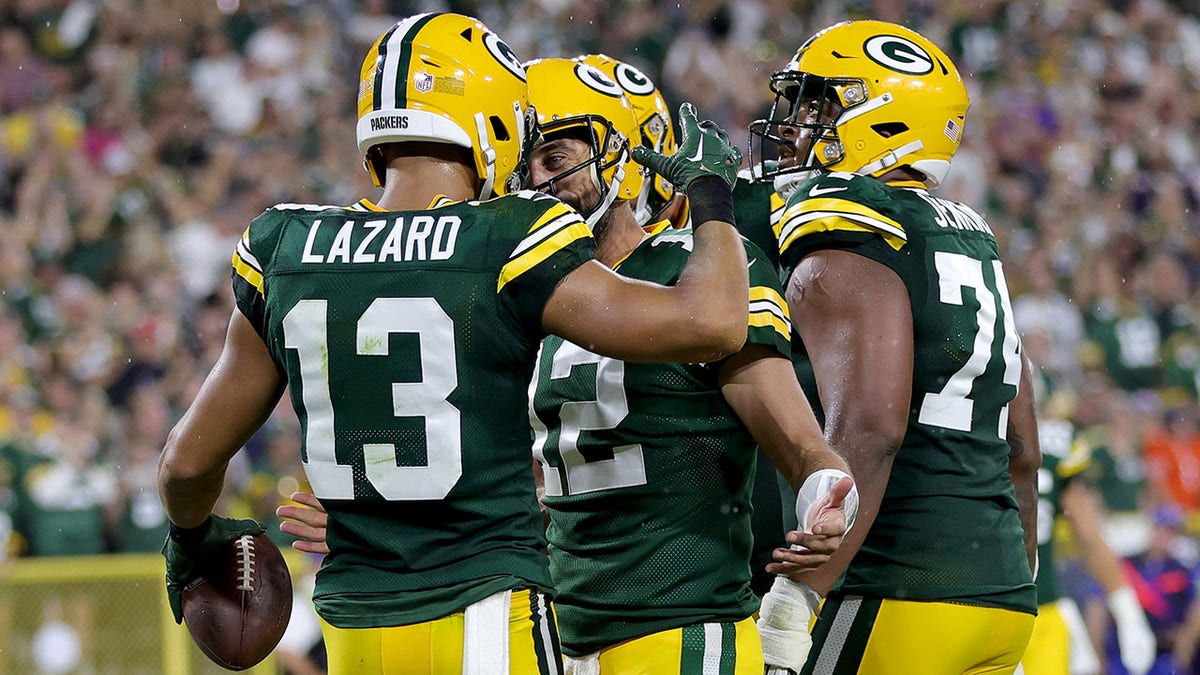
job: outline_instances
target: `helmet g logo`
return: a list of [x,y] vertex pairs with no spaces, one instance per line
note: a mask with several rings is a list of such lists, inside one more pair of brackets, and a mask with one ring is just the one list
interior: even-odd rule
[[934,61],[926,51],[911,41],[901,37],[892,35],[878,35],[868,39],[863,46],[864,51],[871,60],[884,67],[902,73],[912,75],[923,75],[932,72],[934,65]]
[[525,70],[520,60],[508,45],[494,33],[486,32],[483,36],[483,43],[491,54],[502,65],[522,81],[526,81]]
[[654,86],[650,79],[640,71],[629,64],[619,63],[615,69],[615,74],[617,81],[625,91],[635,95],[650,95],[654,90]]
[[617,98],[622,98],[623,90],[619,85],[598,69],[585,63],[577,63],[574,67],[574,71],[579,80],[589,87],[603,94]]

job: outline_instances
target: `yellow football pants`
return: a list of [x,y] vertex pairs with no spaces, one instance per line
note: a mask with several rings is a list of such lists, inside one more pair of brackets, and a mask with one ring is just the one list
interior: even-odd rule
[[695,624],[658,632],[628,641],[581,659],[567,658],[567,675],[762,675],[764,666],[761,643],[754,618],[750,617],[737,622]]
[[465,610],[428,622],[395,627],[356,629],[336,628],[322,621],[330,675],[444,675],[461,673],[475,675],[562,675],[562,667],[558,636],[552,605],[541,593],[528,589],[519,589],[495,594]]
[[1016,669],[1029,641],[1034,621],[1034,615],[1011,610],[935,602],[916,602],[834,594],[827,598],[813,632],[814,644],[803,675],[912,675],[975,675],[1011,673]]

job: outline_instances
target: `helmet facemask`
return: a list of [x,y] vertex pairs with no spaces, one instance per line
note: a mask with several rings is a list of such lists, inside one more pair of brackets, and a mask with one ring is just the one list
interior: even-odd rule
[[[634,205],[635,214],[643,225],[650,225],[658,221],[675,196],[675,187],[662,176],[655,174],[650,177]],[[639,124],[642,144],[665,156],[671,156],[675,150],[675,144],[670,127],[671,123],[664,113],[655,112]]]
[[[777,96],[770,118],[751,124],[752,142],[750,147],[756,180],[788,172],[837,171],[880,178],[897,169],[904,169],[927,188],[935,188],[944,177],[961,140],[966,115],[970,102],[964,83],[952,61],[932,42],[904,26],[873,20],[843,22],[820,31],[803,44],[786,68],[772,76],[771,87]],[[817,99],[840,106],[834,114],[811,120],[812,104]],[[772,156],[768,142],[784,148],[782,167],[762,159]],[[787,129],[802,141],[794,154],[788,146]],[[753,138],[759,138],[759,152],[755,153]]]
[[[849,78],[828,78],[792,70],[784,70],[773,75],[770,86],[776,97],[767,119],[757,120],[750,125],[750,159],[754,178],[758,180],[793,174],[810,174],[815,171],[826,170],[842,161],[846,155],[839,133],[839,124],[845,118],[854,114],[854,108],[866,102],[866,88],[860,80]],[[778,164],[772,164],[772,160],[762,161],[772,155],[778,156]]]
[[[625,165],[629,160],[629,142],[608,120],[596,115],[580,115],[555,120],[541,124],[539,130],[544,141],[565,137],[578,139],[588,144],[590,150],[588,158],[576,165],[531,188],[536,191],[544,191],[554,196],[557,182],[581,171],[587,171],[589,178],[599,197],[597,204],[582,214],[589,226],[594,227],[616,199],[625,176]],[[611,179],[606,183],[604,178],[611,169]]]

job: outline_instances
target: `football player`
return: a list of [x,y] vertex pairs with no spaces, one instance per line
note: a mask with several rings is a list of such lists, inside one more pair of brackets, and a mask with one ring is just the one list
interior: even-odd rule
[[1065,516],[1080,560],[1102,589],[1118,636],[1122,664],[1131,675],[1143,675],[1151,670],[1156,654],[1156,640],[1135,591],[1126,583],[1121,562],[1106,542],[1103,533],[1103,517],[1095,495],[1080,475],[1091,462],[1091,446],[1085,435],[1078,433],[1071,422],[1058,416],[1045,415],[1046,406],[1042,406],[1043,414],[1039,419],[1039,444],[1042,451],[1042,465],[1038,472],[1039,505],[1037,594],[1039,607],[1031,639],[1021,662],[1025,675],[1083,675],[1100,672],[1100,662],[1091,643],[1080,611],[1074,600],[1062,593],[1054,558],[1056,516]]
[[[770,117],[750,127],[764,145],[789,148],[778,165],[762,165],[763,178],[816,172],[792,193],[775,231],[796,338],[798,371],[810,372],[806,386],[830,445],[846,457],[862,493],[860,520],[828,565],[776,579],[759,619],[768,666],[812,673],[902,673],[945,674],[1013,672],[1026,648],[1037,606],[1033,574],[1036,553],[1037,471],[1040,459],[1029,372],[1014,325],[998,245],[987,223],[972,208],[930,195],[946,173],[963,134],[969,99],[957,69],[940,48],[909,28],[880,21],[850,21],[821,30],[802,45],[788,65],[770,78],[776,99]],[[792,628],[827,595],[812,636]],[[786,562],[772,567],[787,574]]]
[[[542,465],[549,524],[547,535],[563,647],[570,672],[693,673],[706,659],[728,665],[729,672],[761,674],[763,662],[753,616],[759,602],[750,588],[750,498],[758,439],[801,495],[796,507],[805,519],[820,499],[830,500],[830,522],[808,522],[825,536],[794,532],[791,541],[808,547],[794,556],[815,565],[833,550],[853,510],[854,494],[844,514],[842,501],[853,486],[841,459],[824,445],[789,361],[790,326],[776,274],[754,245],[746,245],[751,280],[747,346],[721,363],[633,363],[600,355],[584,344],[552,335],[543,341],[530,395],[535,454]],[[642,180],[638,167],[625,159],[621,147],[639,137],[639,124],[619,85],[583,60],[545,59],[528,64],[530,95],[545,142],[531,152],[531,183],[596,216],[597,258],[626,277],[673,285],[680,278],[693,232],[654,227],[658,234],[647,234],[634,215]],[[676,157],[692,152],[686,135]],[[687,129],[688,109],[680,113]]]
[[[603,356],[555,335],[543,340],[530,396],[535,453],[544,479],[551,572],[557,592],[555,601],[568,673],[701,673],[703,663],[721,664],[723,672],[762,675],[762,648],[752,616],[759,602],[750,589],[750,492],[758,439],[793,483],[804,487],[791,496],[808,527],[789,538],[805,549],[783,553],[798,565],[815,565],[828,559],[853,514],[855,496],[843,461],[826,447],[787,357],[790,329],[776,275],[753,244],[747,244],[751,281],[747,346],[722,363],[633,363]],[[692,230],[644,231],[632,211],[643,176],[627,156],[628,140],[637,138],[637,122],[615,83],[586,63],[545,58],[527,65],[531,100],[537,110],[545,140],[531,155],[531,179],[538,189],[551,191],[596,220],[597,259],[636,279],[671,284],[679,278],[692,243]],[[320,512],[290,506],[281,510],[291,532],[321,544],[323,520]],[[690,111],[681,111],[686,130]],[[682,152],[692,151],[685,136]]]
[[286,389],[302,424],[304,466],[313,491],[328,512],[328,554],[316,579],[315,604],[325,622],[331,673],[547,673],[561,670],[542,527],[530,466],[527,390],[541,338],[550,332],[629,361],[657,360],[712,361],[739,350],[745,340],[748,292],[745,251],[731,224],[730,187],[741,157],[718,128],[689,119],[690,155],[669,159],[643,148],[638,157],[689,195],[698,226],[687,267],[674,287],[629,280],[594,260],[593,232],[574,210],[546,194],[516,190],[523,180],[525,152],[537,137],[522,64],[503,40],[479,21],[459,14],[433,13],[406,17],[380,36],[363,61],[358,98],[357,145],[383,195],[346,207],[279,203],[251,222],[231,259],[236,304],[221,357],[169,439],[159,466],[159,491],[173,528],[164,546],[169,600],[178,622],[181,587],[199,575],[222,543],[261,526],[211,515],[229,460],[263,422]]

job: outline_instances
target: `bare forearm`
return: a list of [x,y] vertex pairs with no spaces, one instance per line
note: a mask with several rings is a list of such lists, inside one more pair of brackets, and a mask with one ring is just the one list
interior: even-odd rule
[[159,478],[159,494],[166,514],[172,523],[185,528],[198,526],[211,513],[222,490],[227,465],[223,464],[209,471],[194,476],[180,476],[172,472],[170,464],[164,462],[160,469]]
[[[746,258],[744,244],[732,224],[716,221],[709,221],[694,229],[694,248],[676,284],[676,292],[685,294],[684,304],[691,312],[689,319],[696,330],[705,334],[714,333],[726,334],[730,354],[740,348],[746,339],[749,289]],[[736,325],[730,321],[732,317],[738,317]]]
[[1064,513],[1072,525],[1081,556],[1087,570],[1100,584],[1107,594],[1125,586],[1120,560],[1108,545],[1103,536],[1103,525],[1099,508],[1094,496],[1086,486],[1073,481],[1067,486],[1062,496],[1062,502]]
[[187,527],[198,525],[209,515],[221,491],[227,463],[259,428],[268,417],[282,394],[286,382],[272,361],[266,347],[243,315],[234,310],[222,355],[208,376],[187,412],[171,432],[160,459],[157,476],[158,491],[168,517],[177,525]]
[[1037,551],[1037,504],[1038,496],[1036,486],[1036,479],[1019,479],[1014,474],[1013,479],[1014,488],[1019,511],[1020,521],[1023,529],[1024,541],[1030,568],[1034,570]]
[[1036,415],[1033,403],[1031,365],[1027,359],[1023,359],[1022,370],[1018,393],[1010,405],[1010,416],[1006,436],[1010,448],[1009,461],[1010,474],[1017,500],[1020,518],[1024,532],[1024,539],[1031,570],[1035,567],[1037,551],[1037,472],[1041,464],[1041,453],[1038,438]]

